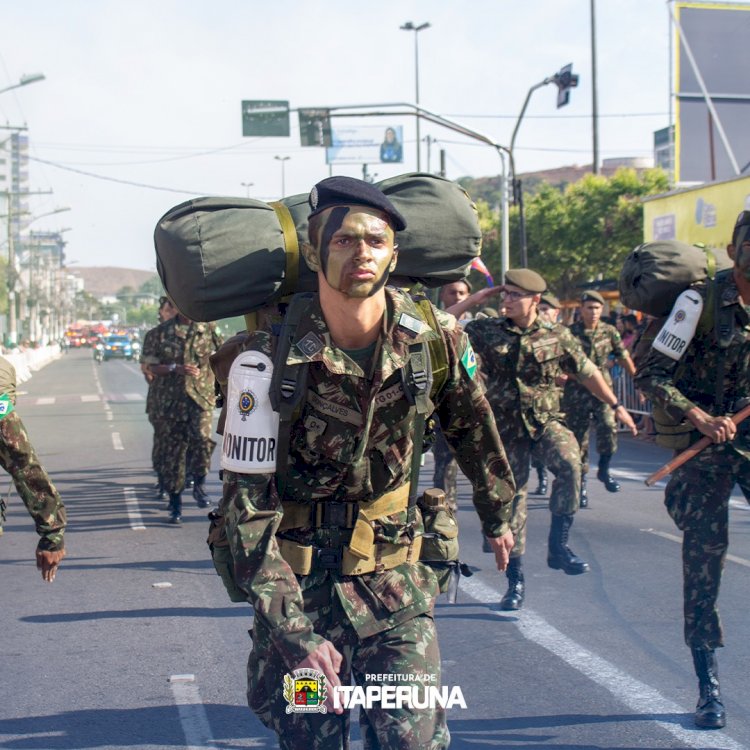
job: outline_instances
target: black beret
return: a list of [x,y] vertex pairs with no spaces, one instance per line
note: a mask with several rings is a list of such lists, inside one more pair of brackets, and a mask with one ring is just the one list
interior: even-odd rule
[[406,229],[406,221],[384,193],[372,184],[355,178],[344,176],[334,176],[323,180],[314,186],[309,195],[309,203],[311,209],[310,218],[333,206],[344,205],[359,205],[374,208],[388,215],[396,232]]
[[516,286],[528,292],[537,293],[542,293],[546,291],[547,285],[542,276],[533,270],[524,268],[510,269],[505,273],[505,283]]
[[591,301],[599,303],[603,305],[605,304],[605,301],[601,294],[595,291],[591,290],[586,290],[581,296],[581,303]]
[[546,304],[552,308],[557,309],[561,309],[561,304],[557,297],[550,292],[548,291],[543,293],[541,297],[541,303]]

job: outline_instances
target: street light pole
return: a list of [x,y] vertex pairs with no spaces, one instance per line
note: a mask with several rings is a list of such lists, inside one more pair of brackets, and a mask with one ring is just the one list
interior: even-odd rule
[[24,86],[38,81],[44,80],[45,78],[44,74],[40,73],[34,73],[36,74],[23,75],[20,79],[18,83],[8,86],[4,88],[0,89],[0,94],[1,94],[10,90]]
[[244,187],[246,188],[246,197],[250,199],[250,188],[255,185],[254,184],[253,182],[241,182],[240,184]]
[[288,156],[281,156],[277,155],[273,158],[281,162],[281,184],[282,188],[281,193],[281,197],[284,198],[285,196],[285,162],[292,158]]
[[[426,22],[415,26],[410,20],[400,27],[401,30],[414,31],[415,73],[415,103],[418,107],[420,102],[419,89],[419,62],[418,39],[418,33],[430,27],[430,23]],[[420,118],[419,111],[417,111],[416,122],[416,150],[417,157],[416,164],[418,173],[421,170],[421,147]]]

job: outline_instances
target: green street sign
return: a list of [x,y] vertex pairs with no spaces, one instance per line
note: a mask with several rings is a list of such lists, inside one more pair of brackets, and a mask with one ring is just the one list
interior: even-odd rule
[[242,136],[267,137],[286,137],[290,136],[289,104],[288,100],[242,100]]

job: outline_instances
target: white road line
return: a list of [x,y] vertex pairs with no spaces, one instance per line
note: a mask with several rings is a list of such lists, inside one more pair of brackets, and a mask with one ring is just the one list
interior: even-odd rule
[[[682,544],[682,537],[664,532],[653,529],[641,529],[643,531],[679,544]],[[740,557],[728,553],[725,560],[733,562],[742,566],[750,568],[750,561]]]
[[121,440],[120,432],[113,432],[111,436],[114,450],[124,450],[123,444]]
[[126,401],[143,401],[145,398],[143,394],[139,393],[126,393],[122,395]]
[[97,394],[84,394],[80,396],[82,402],[99,402],[102,398]]
[[129,487],[124,487],[123,489],[126,508],[132,529],[141,531],[147,529],[143,523],[139,505],[136,494],[135,488]]
[[[558,631],[535,612],[524,609],[518,613],[517,627],[525,637],[553,654],[606,690],[619,701],[633,711],[644,716],[655,716],[661,714],[685,714],[684,726],[662,721],[654,721],[658,726],[672,735],[685,747],[698,748],[720,748],[724,750],[746,750],[745,746],[732,740],[724,734],[710,734],[689,729],[692,725],[692,706],[680,706],[665,698],[656,690],[637,680]],[[487,604],[497,602],[501,595],[486,584],[477,581],[476,577],[461,584],[462,591],[478,601]],[[505,614],[496,612],[497,617]]]
[[56,397],[41,397],[36,400],[36,405],[50,405],[55,404]]
[[215,746],[207,716],[197,685],[185,675],[175,675],[170,678],[170,685],[175,702],[177,706],[180,720],[187,743],[185,747],[189,750],[218,750]]

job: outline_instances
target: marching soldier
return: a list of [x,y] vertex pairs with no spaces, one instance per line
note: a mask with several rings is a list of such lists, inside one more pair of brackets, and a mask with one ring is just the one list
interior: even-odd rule
[[[277,433],[289,446],[280,450],[275,472],[241,473],[224,468],[224,496],[222,502],[236,581],[254,606],[253,647],[248,663],[248,703],[265,724],[277,732],[281,748],[339,749],[347,743],[348,723],[339,713],[291,713],[283,689],[285,673],[308,668],[324,676],[329,691],[352,679],[381,687],[390,672],[410,676],[405,685],[440,684],[440,658],[432,612],[438,591],[433,570],[418,562],[422,530],[421,514],[410,498],[413,476],[415,422],[435,408],[463,472],[474,483],[474,503],[501,570],[505,568],[512,543],[508,522],[515,484],[476,371],[472,349],[456,320],[428,305],[435,327],[423,321],[421,309],[405,292],[385,285],[396,261],[396,232],[405,228],[405,220],[384,194],[373,185],[348,177],[331,177],[317,184],[310,193],[309,243],[303,247],[305,260],[318,277],[319,294],[294,300],[296,322],[287,339],[291,344],[284,369],[303,367],[305,401]],[[361,710],[360,721],[366,747],[447,749],[449,737],[443,709],[390,708],[379,704]],[[428,342],[437,336],[445,347],[447,374],[434,404],[415,392]],[[271,339],[258,331],[248,337],[245,349],[271,356]],[[260,419],[263,405],[257,405],[246,420]],[[227,410],[248,405],[243,399],[227,404]]]
[[581,574],[589,571],[589,565],[568,548],[568,538],[577,508],[580,489],[580,453],[574,435],[565,425],[560,407],[560,390],[557,380],[561,372],[574,377],[597,398],[605,403],[635,432],[632,420],[595,366],[588,359],[568,328],[539,318],[538,307],[547,284],[539,274],[529,269],[511,269],[506,273],[503,297],[507,317],[471,321],[465,328],[476,351],[487,383],[487,394],[504,444],[507,448],[517,487],[511,525],[516,542],[507,571],[509,587],[499,606],[504,610],[516,610],[522,607],[525,596],[525,583],[521,561],[525,550],[529,464],[532,452],[547,466],[555,477],[550,497],[551,525],[548,543],[548,566],[571,575]]
[[[597,477],[604,485],[608,492],[615,493],[620,490],[620,485],[609,473],[610,462],[617,449],[617,421],[613,411],[573,380],[567,380],[562,401],[566,424],[573,432],[579,445],[581,457],[581,486],[579,502],[581,508],[588,507],[587,478],[589,467],[589,440],[590,424],[593,419],[596,431],[596,445],[599,456]],[[577,338],[589,359],[596,365],[609,386],[613,387],[610,369],[616,360],[632,378],[635,373],[635,366],[623,344],[616,327],[600,320],[604,305],[604,298],[597,291],[589,290],[581,295],[580,320],[570,326],[571,333]]]

